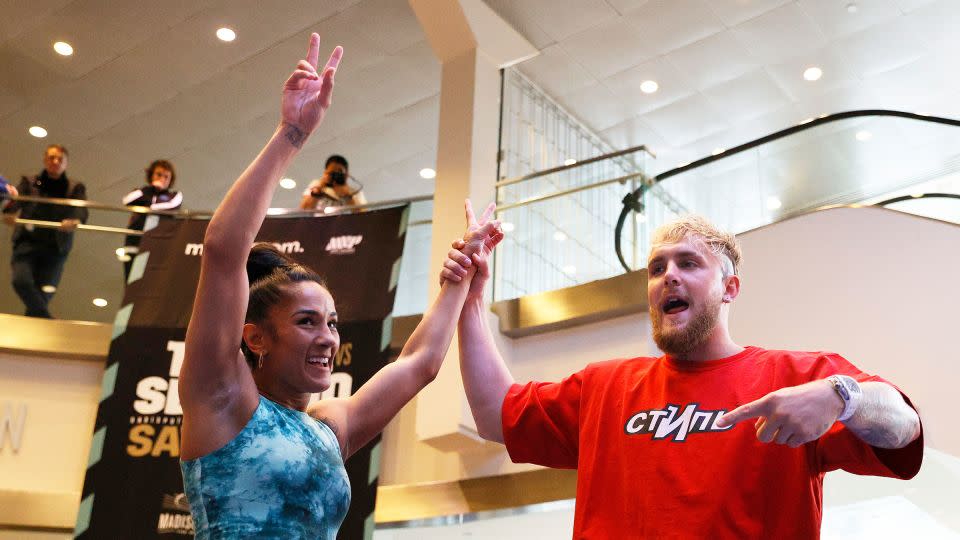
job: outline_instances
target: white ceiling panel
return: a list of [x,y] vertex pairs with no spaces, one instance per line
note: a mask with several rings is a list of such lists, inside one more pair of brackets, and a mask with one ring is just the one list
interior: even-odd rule
[[826,38],[809,17],[795,3],[789,3],[736,26],[733,30],[738,39],[759,59],[769,63],[780,62],[806,52],[822,48],[826,43]]
[[522,13],[527,18],[537,21],[537,25],[555,41],[560,41],[580,32],[598,25],[619,15],[605,0],[552,0],[548,2],[537,1],[531,2],[516,2],[522,5]]
[[567,109],[573,111],[589,108],[591,112],[590,116],[581,120],[595,131],[601,131],[623,121],[624,117],[629,118],[635,109],[629,104],[627,99],[621,98],[604,85],[596,83],[560,97],[558,101]]
[[917,7],[915,11],[910,12],[904,19],[904,28],[924,41],[934,48],[950,51],[955,53],[960,51],[960,36],[956,30],[960,24],[960,5],[954,0],[941,0],[936,2]]
[[793,0],[712,0],[710,4],[712,9],[723,22],[726,26],[731,27],[759,16],[787,3]]
[[763,69],[758,69],[735,79],[712,87],[702,92],[727,121],[732,124],[761,115],[767,112],[775,110],[790,104],[789,98]]
[[707,37],[724,29],[723,23],[710,9],[707,0],[652,0],[640,8],[624,15],[623,19],[635,26],[646,43],[662,54]]
[[918,35],[896,21],[892,21],[875,26],[841,39],[833,45],[850,64],[856,75],[863,77],[891,70],[914,61],[927,53],[927,48]]
[[935,1],[948,2],[952,2],[952,0],[893,0],[901,10],[906,13],[935,2]]
[[642,119],[664,138],[667,143],[676,146],[681,146],[707,136],[712,135],[731,127],[701,94],[695,94],[644,114]]
[[[40,24],[29,32],[22,34],[11,44],[36,61],[49,69],[58,71],[70,79],[76,79],[143,43],[148,43],[155,48],[164,37],[170,27],[202,12],[211,1],[194,1],[180,0],[157,3],[135,2],[116,2],[112,0],[79,0],[70,3],[62,8],[43,17]],[[54,41],[66,41],[74,47],[74,55],[66,57],[51,53]],[[102,13],[109,13],[110,17],[103,17]]]
[[[641,114],[669,104],[690,95],[694,92],[692,84],[671,64],[662,57],[655,60],[645,63],[604,79],[602,82],[618,96],[626,101],[636,113]],[[652,80],[658,82],[659,88],[655,93],[645,94],[640,89],[641,84],[647,80]]]
[[[766,68],[768,72],[786,93],[794,100],[806,99],[836,88],[852,85],[859,80],[854,69],[838,47],[831,46],[823,49],[807,52],[781,63],[771,64]],[[814,82],[804,79],[804,72],[811,67],[819,67],[822,71],[822,77]]]
[[760,62],[733,36],[732,32],[725,30],[699,41],[672,51],[666,55],[667,60],[677,68],[683,76],[693,84],[695,88],[701,89],[733,79],[761,66]]
[[615,18],[588,30],[577,34],[564,41],[562,48],[575,61],[597,78],[602,78],[622,71],[657,56],[656,44],[650,38],[622,18]]
[[44,20],[47,15],[56,11],[71,1],[69,0],[5,0],[2,5],[4,17],[0,17],[0,44],[18,35],[30,32]]
[[552,45],[540,51],[539,55],[519,65],[519,70],[532,79],[544,90],[554,96],[570,92],[597,81],[581,64],[572,59],[563,47],[559,45]]
[[901,15],[901,11],[893,0],[874,0],[854,2],[857,7],[856,11],[852,13],[848,11],[847,7],[851,2],[832,0],[798,0],[799,7],[818,25],[828,39],[836,39],[844,36],[893,19]]
[[522,35],[535,47],[541,50],[557,41],[542,29],[538,20],[524,11],[524,2],[518,2],[514,0],[484,0],[484,2],[509,24]]
[[337,16],[334,26],[339,30],[353,31],[363,36],[380,47],[380,49],[388,53],[395,53],[411,46],[423,39],[423,33],[417,20],[407,3],[394,0],[365,0],[360,3],[345,10]]
[[668,149],[667,143],[639,117],[634,117],[603,130],[600,134],[616,148],[623,149],[641,145],[646,145],[657,155]]

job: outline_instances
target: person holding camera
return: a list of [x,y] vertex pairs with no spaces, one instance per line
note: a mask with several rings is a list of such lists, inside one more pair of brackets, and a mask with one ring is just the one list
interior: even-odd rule
[[322,177],[311,182],[307,189],[305,190],[299,208],[306,210],[320,210],[330,207],[363,205],[367,202],[362,192],[362,186],[351,186],[347,160],[342,155],[330,155],[326,161],[324,173]]

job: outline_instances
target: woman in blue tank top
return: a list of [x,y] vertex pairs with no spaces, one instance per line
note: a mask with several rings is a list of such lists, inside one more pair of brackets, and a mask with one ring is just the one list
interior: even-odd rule
[[[340,344],[334,300],[318,275],[265,244],[252,245],[280,177],[328,110],[342,49],[336,47],[322,71],[318,72],[319,36],[312,33],[306,58],[301,60],[283,88],[280,124],[266,145],[223,198],[206,231],[200,277],[178,386],[183,410],[181,466],[198,538],[334,538],[349,506],[350,488],[343,462],[380,432],[405,403],[436,376],[453,334],[470,282],[447,282],[394,363],[382,369],[352,396],[309,403],[310,396],[329,388],[332,363]],[[492,249],[502,237],[497,221],[490,221],[492,204],[478,222],[474,218],[468,202],[467,254]]]

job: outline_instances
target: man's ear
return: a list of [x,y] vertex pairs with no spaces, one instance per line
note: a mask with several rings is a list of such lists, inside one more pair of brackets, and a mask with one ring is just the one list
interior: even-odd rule
[[724,291],[722,299],[723,303],[731,303],[736,299],[739,294],[740,286],[739,278],[736,274],[728,277],[724,278],[725,284]]
[[256,323],[245,323],[242,330],[242,337],[247,346],[253,353],[258,355],[266,352],[265,332]]

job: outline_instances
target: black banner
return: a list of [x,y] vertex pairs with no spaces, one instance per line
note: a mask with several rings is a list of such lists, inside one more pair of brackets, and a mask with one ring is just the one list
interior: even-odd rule
[[[163,219],[145,235],[132,269],[122,305],[117,316],[103,380],[102,393],[74,537],[84,539],[132,539],[193,537],[193,525],[182,484],[179,462],[181,411],[178,395],[178,376],[183,357],[185,336],[199,275],[203,236],[208,221]],[[350,396],[388,361],[392,311],[408,212],[406,206],[353,214],[295,218],[267,218],[256,240],[269,242],[324,277],[337,305],[341,345],[334,362],[331,387],[324,396]],[[380,447],[380,436],[350,458],[346,465],[352,487],[351,508],[341,528],[339,539],[358,539],[372,536]]]

